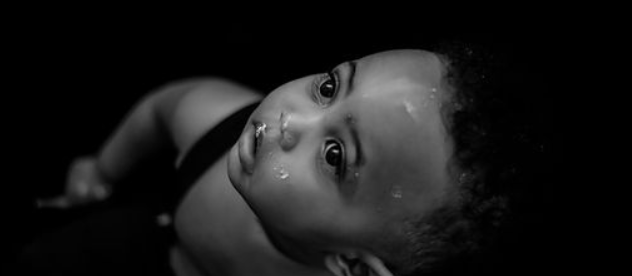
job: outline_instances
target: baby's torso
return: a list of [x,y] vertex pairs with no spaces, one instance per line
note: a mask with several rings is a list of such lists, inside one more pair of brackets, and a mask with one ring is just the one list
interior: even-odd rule
[[[314,272],[305,269],[284,257],[271,245],[252,211],[231,184],[227,174],[227,154],[230,148],[226,148],[224,154],[213,163],[192,185],[187,191],[176,209],[174,222],[178,239],[172,251],[172,264],[177,274],[196,274],[200,269],[211,275],[308,275]],[[226,83],[221,83],[199,88],[200,92],[193,93],[183,99],[178,108],[175,123],[180,121],[178,130],[180,135],[175,138],[180,147],[187,149],[206,132],[214,127],[225,118],[249,104],[261,100],[261,96],[242,87]],[[216,92],[203,90],[229,89],[230,97],[215,96]],[[178,157],[178,163],[182,160],[185,150]]]

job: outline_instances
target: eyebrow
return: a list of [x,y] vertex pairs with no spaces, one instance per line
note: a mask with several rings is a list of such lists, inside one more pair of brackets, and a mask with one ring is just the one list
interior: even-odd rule
[[[356,127],[356,118],[351,116],[347,118],[346,122],[350,130],[353,142],[356,147],[357,156],[355,162],[354,166],[357,168],[364,165],[366,161],[363,152],[363,148],[359,138],[358,132]],[[349,97],[354,90],[353,87],[355,77],[356,69],[356,61],[348,61],[347,64],[349,68],[349,74],[347,74],[347,87],[345,95],[345,99]]]
[[347,79],[347,87],[345,95],[345,98],[349,97],[354,90],[354,82],[356,70],[356,62],[354,61],[348,61],[347,63],[349,67],[349,73]]
[[[348,117],[347,124],[351,130],[351,139],[353,139],[353,143],[356,147],[357,156],[355,162],[354,166],[357,168],[365,164],[366,160],[364,158],[364,152],[362,149],[362,143],[360,143],[360,135],[358,135],[358,129],[356,129],[355,124],[356,119],[353,117]],[[356,62],[352,60],[347,62],[347,64],[349,67],[349,74],[347,74],[347,89],[345,95],[345,99],[349,97],[353,91],[353,85],[355,77],[356,67]]]
[[352,139],[356,147],[356,150],[357,154],[354,166],[357,168],[364,165],[366,161],[364,157],[362,145],[360,141],[359,136],[357,130],[354,125],[355,124],[350,124],[350,127]]
[[[344,120],[350,130],[351,136],[356,149],[356,156],[354,164],[354,167],[358,168],[364,165],[366,161],[364,157],[362,146],[359,137],[358,132],[355,126],[356,118],[350,115]],[[347,99],[354,90],[353,87],[355,77],[356,69],[356,61],[349,61],[345,63],[349,68],[349,73],[347,74],[346,85],[346,89],[344,94],[344,98]],[[340,67],[336,67],[335,71],[340,71]]]

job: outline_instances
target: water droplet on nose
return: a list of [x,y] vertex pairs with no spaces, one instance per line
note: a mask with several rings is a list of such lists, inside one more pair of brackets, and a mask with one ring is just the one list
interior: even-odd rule
[[391,188],[391,196],[395,198],[402,198],[403,195],[401,186],[396,185]]

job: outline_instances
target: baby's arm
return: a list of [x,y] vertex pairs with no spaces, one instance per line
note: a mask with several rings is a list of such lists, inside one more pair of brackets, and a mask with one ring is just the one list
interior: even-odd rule
[[115,184],[126,178],[140,164],[160,151],[174,147],[171,126],[171,119],[180,99],[200,83],[200,80],[191,80],[175,84],[168,85],[147,95],[140,100],[122,123],[104,144],[96,158],[96,166],[106,182]]
[[65,195],[51,200],[37,202],[39,206],[66,207],[105,199],[109,196],[112,188],[125,179],[141,164],[163,150],[174,149],[180,158],[200,136],[226,116],[239,108],[260,99],[263,95],[243,86],[223,79],[193,79],[169,84],[143,97],[106,141],[97,155],[79,158],[71,165],[66,185]]
[[200,85],[204,80],[188,80],[166,85],[143,97],[126,116],[122,122],[104,144],[97,155],[77,158],[70,166],[65,189],[65,194],[56,198],[36,201],[39,207],[54,207],[63,208],[103,200],[109,196],[113,187],[131,174],[140,164],[164,150],[173,149],[173,131],[170,126],[173,115],[179,102],[187,93]]

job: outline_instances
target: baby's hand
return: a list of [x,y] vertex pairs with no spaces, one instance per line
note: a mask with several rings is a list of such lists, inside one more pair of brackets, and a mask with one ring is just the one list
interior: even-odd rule
[[36,204],[38,208],[59,208],[63,209],[82,205],[90,203],[102,201],[108,198],[111,193],[111,185],[104,180],[96,165],[96,158],[92,157],[82,157],[76,159],[71,165],[68,173],[65,190],[64,194],[56,198],[41,200],[37,200]]

